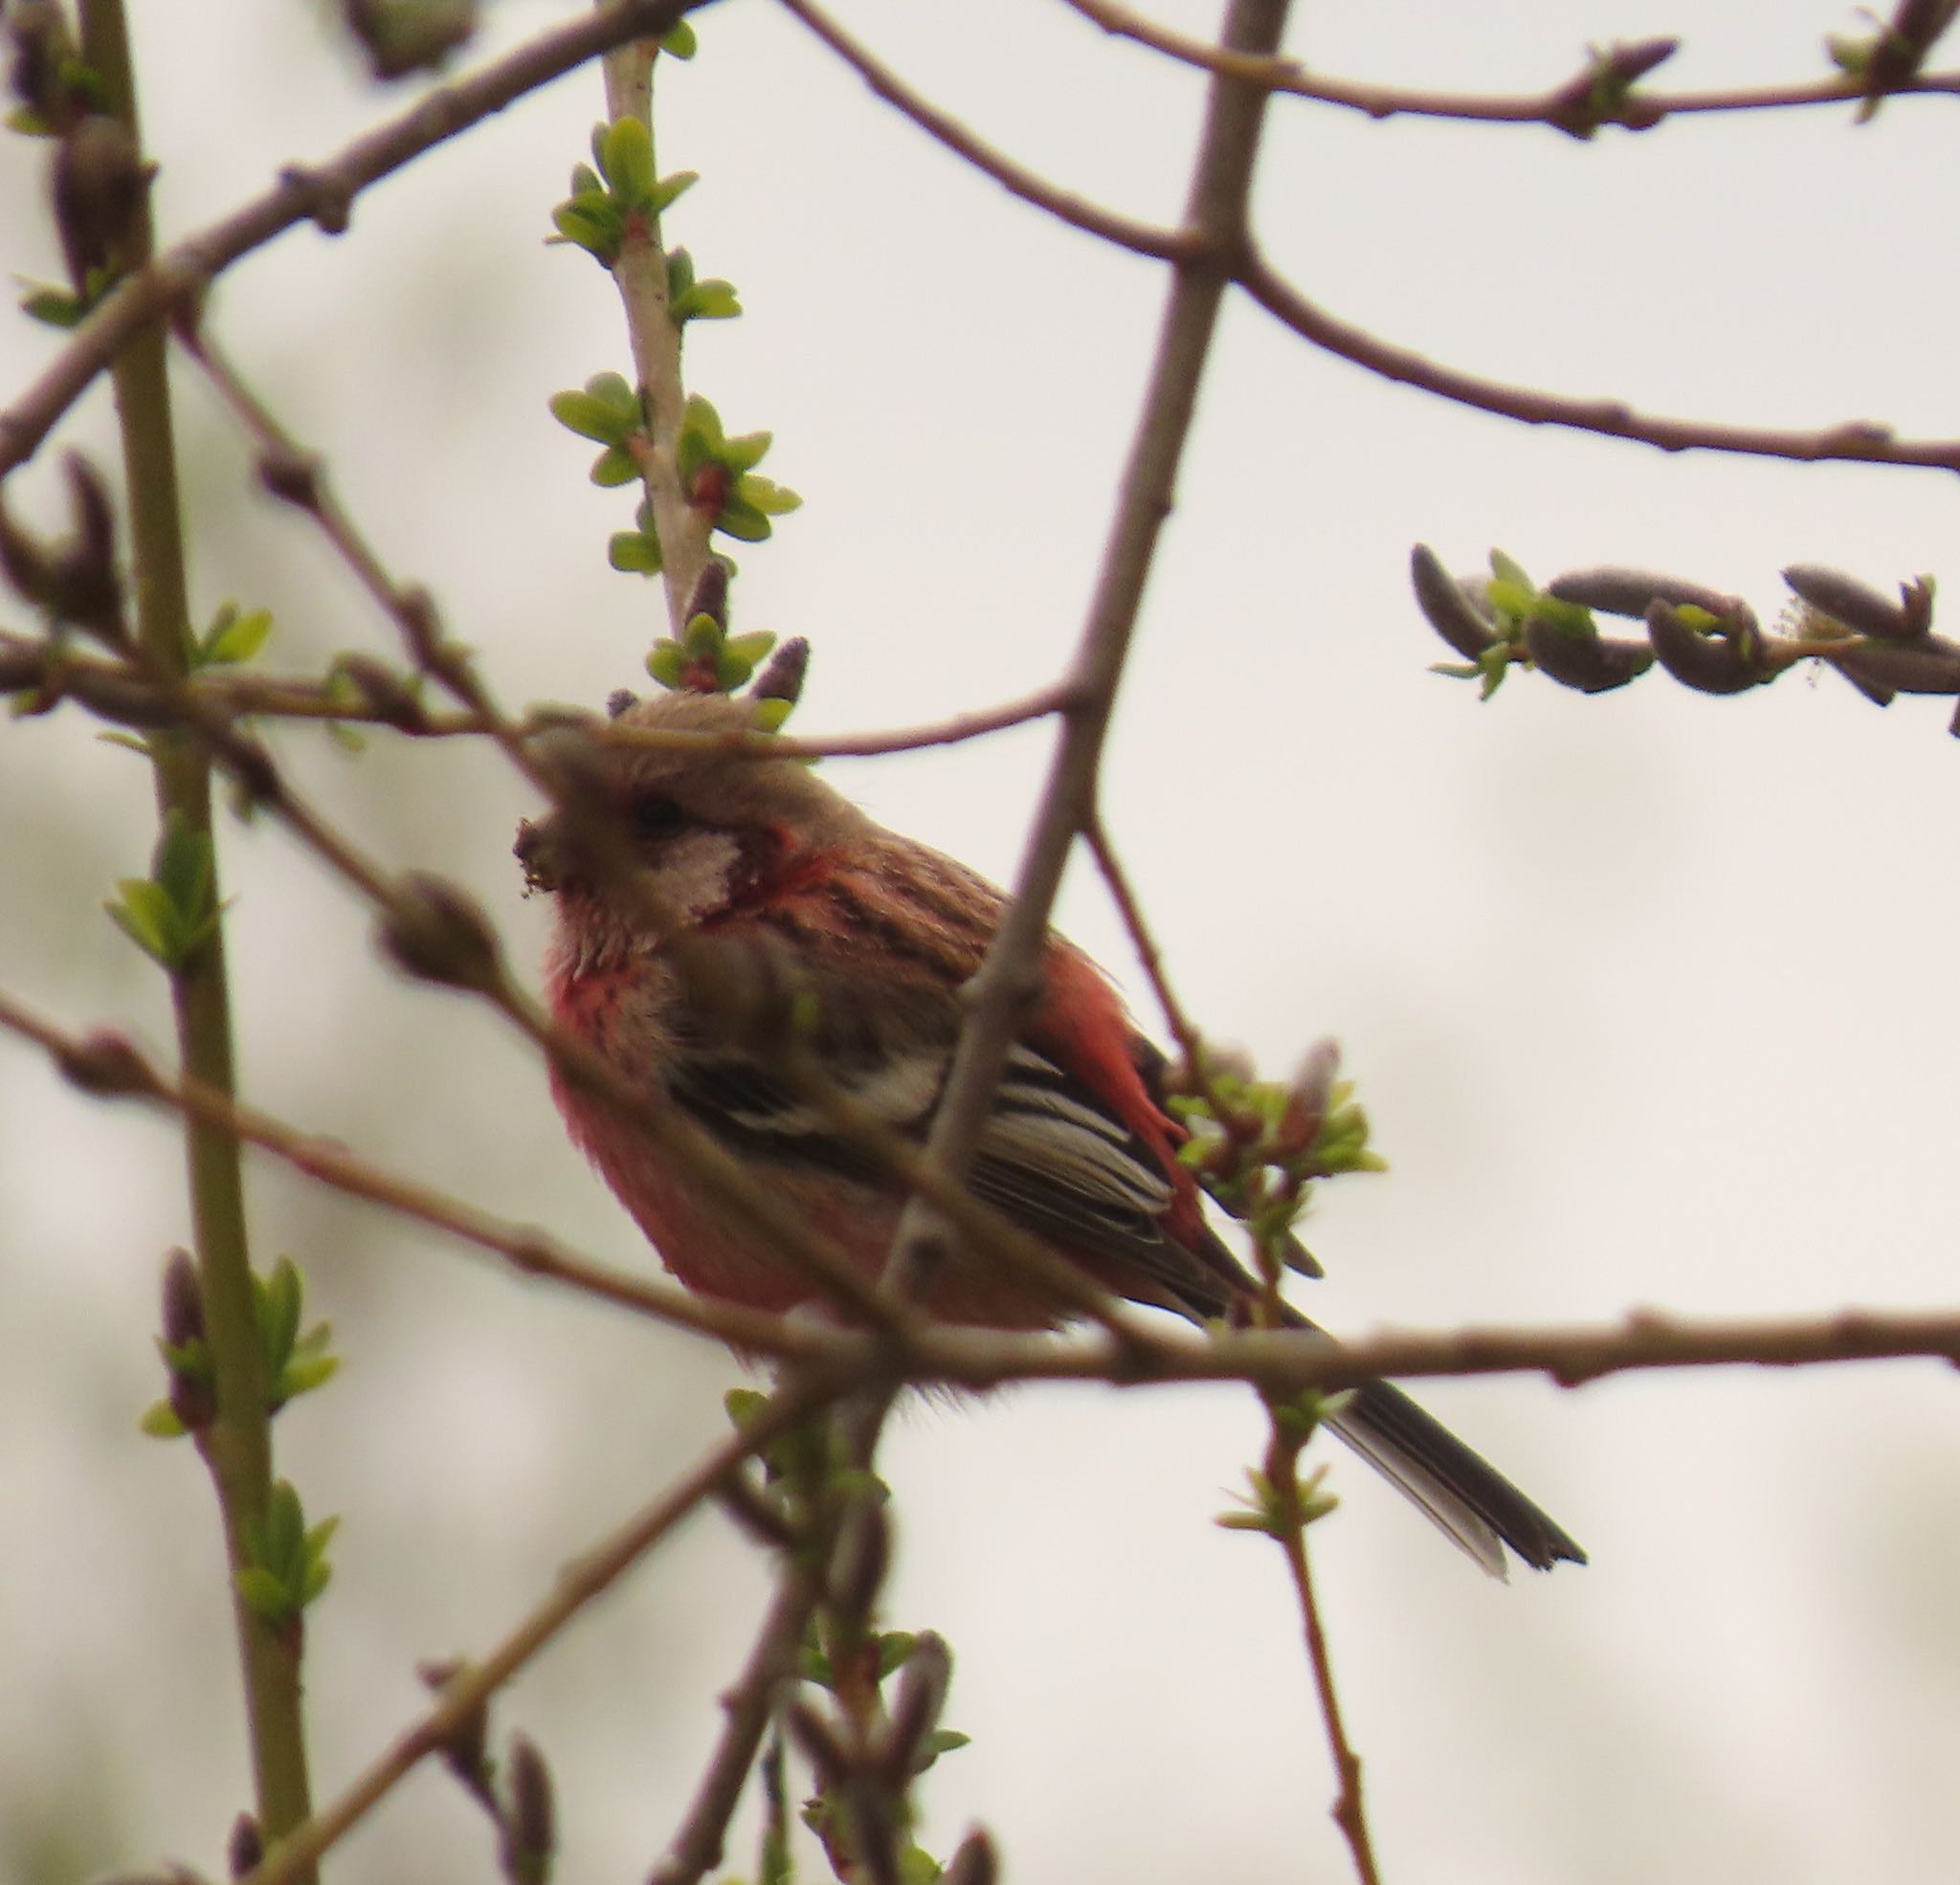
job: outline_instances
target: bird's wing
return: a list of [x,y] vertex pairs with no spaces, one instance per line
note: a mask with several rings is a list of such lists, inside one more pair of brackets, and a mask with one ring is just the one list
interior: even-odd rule
[[[1012,1048],[976,1146],[968,1187],[1013,1223],[1079,1254],[1102,1260],[1138,1297],[1202,1314],[1218,1313],[1245,1280],[1219,1247],[1225,1269],[1195,1289],[1185,1224],[1168,1226],[1192,1186],[1170,1152],[1177,1127],[1151,1103],[1134,1068],[1125,1068],[1134,1094],[1106,1092],[1111,1082],[1051,1038],[1037,1022]],[[775,1009],[795,1031],[784,1048],[801,1052],[842,1098],[915,1143],[923,1142],[941,1097],[963,1012],[956,989],[934,978],[896,972],[877,983],[868,1001],[862,977],[798,961],[791,972],[779,958],[765,963],[767,973],[785,976]],[[666,1073],[671,1097],[705,1129],[742,1154],[878,1184],[882,1176],[877,1157],[841,1127],[835,1113],[786,1076],[779,1060],[682,1009]],[[741,970],[753,984],[760,942],[746,936],[718,945],[746,955]]]

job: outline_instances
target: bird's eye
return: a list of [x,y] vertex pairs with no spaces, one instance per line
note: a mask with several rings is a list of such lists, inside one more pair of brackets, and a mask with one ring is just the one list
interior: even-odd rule
[[676,800],[661,794],[650,793],[638,799],[633,807],[632,820],[635,836],[644,839],[659,839],[675,835],[685,824],[685,814]]

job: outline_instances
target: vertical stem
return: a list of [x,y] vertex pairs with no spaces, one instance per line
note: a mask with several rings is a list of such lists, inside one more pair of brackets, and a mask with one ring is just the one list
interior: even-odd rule
[[[681,370],[681,328],[670,318],[667,260],[657,215],[630,217],[612,274],[626,315],[631,348],[646,411],[650,447],[641,459],[642,479],[660,549],[671,630],[679,634],[709,554],[711,521],[691,503],[680,480],[677,455],[686,409]],[[643,38],[608,54],[603,60],[609,118],[613,122],[635,116],[653,132],[652,99],[658,40]]]
[[1276,1416],[1264,1470],[1277,1506],[1275,1536],[1284,1553],[1301,1612],[1306,1650],[1337,1782],[1331,1815],[1349,1848],[1358,1885],[1381,1885],[1365,1807],[1362,1762],[1348,1735],[1332,1667],[1331,1652],[1312,1579],[1306,1541],[1307,1520],[1301,1501],[1298,1474],[1302,1443],[1283,1436]]
[[[213,1125],[190,1120],[186,1130],[188,1179],[206,1333],[215,1378],[217,1418],[198,1438],[220,1501],[229,1564],[234,1572],[246,1562],[244,1528],[266,1509],[272,1472],[263,1362],[256,1321],[237,1141]],[[190,629],[164,326],[152,322],[135,334],[112,366],[132,543],[138,637],[147,657],[171,674],[188,671]],[[244,1604],[234,1586],[233,1601],[250,1729],[258,1819],[269,1844],[309,1816],[310,1803],[301,1708],[298,1631],[281,1639]],[[236,1086],[221,928],[171,978],[181,1062],[191,1079],[230,1097]],[[151,734],[160,820],[209,839],[212,832],[211,767],[204,753],[179,731]],[[134,75],[122,0],[81,0],[82,53],[105,87],[108,108],[140,143]],[[152,258],[154,234],[146,198],[126,230],[115,265],[125,274]],[[221,899],[213,872],[211,898]]]

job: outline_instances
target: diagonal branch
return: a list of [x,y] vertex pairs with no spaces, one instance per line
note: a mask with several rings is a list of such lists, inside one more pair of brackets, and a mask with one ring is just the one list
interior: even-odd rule
[[812,0],[783,0],[781,4],[858,73],[871,90],[947,148],[1020,198],[1073,227],[1140,255],[1172,261],[1189,253],[1192,243],[1184,232],[1163,229],[1123,215],[1065,190],[996,149],[898,77]]
[[422,1761],[441,1751],[500,1689],[594,1601],[731,1477],[749,1457],[824,1405],[833,1389],[800,1383],[786,1386],[657,1499],[561,1572],[550,1592],[501,1643],[449,1682],[435,1704],[356,1779],[341,1796],[276,1847],[240,1885],[287,1885],[348,1832]]

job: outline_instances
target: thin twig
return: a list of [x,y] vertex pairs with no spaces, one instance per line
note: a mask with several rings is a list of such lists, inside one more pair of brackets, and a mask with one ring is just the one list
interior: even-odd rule
[[[407,699],[362,703],[343,688],[312,676],[217,668],[205,670],[175,689],[164,689],[125,663],[0,629],[0,692],[37,695],[33,711],[46,711],[68,697],[116,724],[148,727],[180,719],[179,700],[187,695],[197,723],[252,718],[321,721],[390,727],[414,740],[510,736],[523,743],[568,724],[568,709],[540,708],[507,719],[476,710],[425,709]],[[1079,698],[1064,684],[1052,684],[1012,700],[908,727],[810,737],[777,734],[702,734],[671,731],[592,719],[578,722],[601,745],[665,751],[714,751],[746,754],[760,760],[881,756],[957,744],[1070,711]]]
[[[1065,4],[1108,33],[1135,41],[1182,63],[1263,85],[1276,92],[1357,110],[1378,121],[1403,115],[1482,122],[1543,123],[1562,129],[1573,111],[1570,80],[1538,93],[1501,96],[1442,92],[1335,78],[1310,72],[1296,58],[1252,59],[1169,27],[1110,0],[1063,0]],[[1856,77],[1841,75],[1800,83],[1670,93],[1637,92],[1595,122],[1646,130],[1670,117],[1865,102],[1868,95]],[[1960,73],[1921,75],[1887,87],[1884,96],[1960,93]]]
[[[1163,522],[1171,509],[1177,472],[1232,263],[1245,241],[1251,178],[1268,94],[1214,77],[1187,210],[1199,243],[1176,262],[1155,354],[1094,591],[1071,672],[1080,703],[1066,717],[1006,913],[969,992],[969,1004],[928,1141],[928,1156],[952,1177],[963,1175],[986,1120],[1012,1041],[1036,990],[1050,917],[1067,855],[1095,805],[1097,773],[1110,715]],[[1283,31],[1287,0],[1232,0],[1223,37],[1236,50],[1270,55]],[[907,1208],[895,1246],[892,1279],[901,1283],[930,1263],[939,1227],[917,1202]]]
[[1366,1813],[1362,1763],[1348,1734],[1333,1671],[1330,1647],[1311,1574],[1307,1541],[1307,1522],[1302,1505],[1298,1476],[1299,1444],[1282,1439],[1277,1422],[1267,1463],[1267,1477],[1278,1508],[1276,1537],[1285,1558],[1301,1613],[1306,1650],[1336,1777],[1336,1795],[1331,1814],[1348,1846],[1360,1885],[1379,1885],[1379,1876]]
[[337,1800],[275,1847],[240,1885],[287,1885],[346,1834],[423,1760],[440,1751],[462,1725],[567,1626],[698,1507],[751,1455],[820,1408],[835,1390],[813,1383],[791,1383],[642,1511],[560,1572],[549,1594],[480,1661],[473,1662],[446,1686],[435,1704],[356,1779]]
[[1651,445],[1669,452],[1701,449],[1809,462],[1831,461],[1870,462],[1960,472],[1960,440],[1902,440],[1886,426],[1867,421],[1846,421],[1809,431],[1748,427],[1643,414],[1615,399],[1574,399],[1477,376],[1396,345],[1327,313],[1285,280],[1256,251],[1247,250],[1236,274],[1239,283],[1268,313],[1316,345],[1381,376],[1459,404],[1530,424],[1563,427]]
[[428,93],[403,113],[317,166],[289,166],[270,190],[182,241],[126,278],[95,309],[27,393],[0,414],[0,477],[32,456],[56,423],[143,326],[197,299],[223,270],[296,224],[312,219],[330,234],[345,230],[351,205],[361,191],[488,116],[625,40],[667,32],[679,19],[711,0],[608,0],[608,4],[556,27],[468,78]]
[[727,1828],[759,1751],[781,1687],[795,1672],[799,1649],[821,1590],[813,1567],[793,1551],[786,1553],[776,1589],[741,1674],[722,1698],[724,1719],[721,1736],[667,1851],[650,1875],[648,1885],[695,1885],[723,1859]]
[[[253,1144],[322,1185],[434,1228],[508,1262],[520,1275],[558,1284],[674,1326],[695,1330],[742,1350],[785,1360],[835,1359],[838,1350],[820,1325],[702,1297],[586,1257],[535,1227],[515,1224],[422,1183],[380,1167],[332,1139],[312,1134],[184,1076],[171,1077],[122,1037],[100,1031],[84,1036],[67,1033],[0,992],[0,1028],[35,1043],[86,1089],[133,1098],[192,1119],[238,1142]],[[113,1085],[92,1079],[90,1069],[113,1064]]]
[[993,147],[897,76],[812,0],[781,0],[784,7],[857,72],[869,88],[933,139],[1019,198],[1077,229],[1141,255],[1175,261],[1191,253],[1193,238],[1186,232],[1162,228],[1125,216],[1062,188]]

